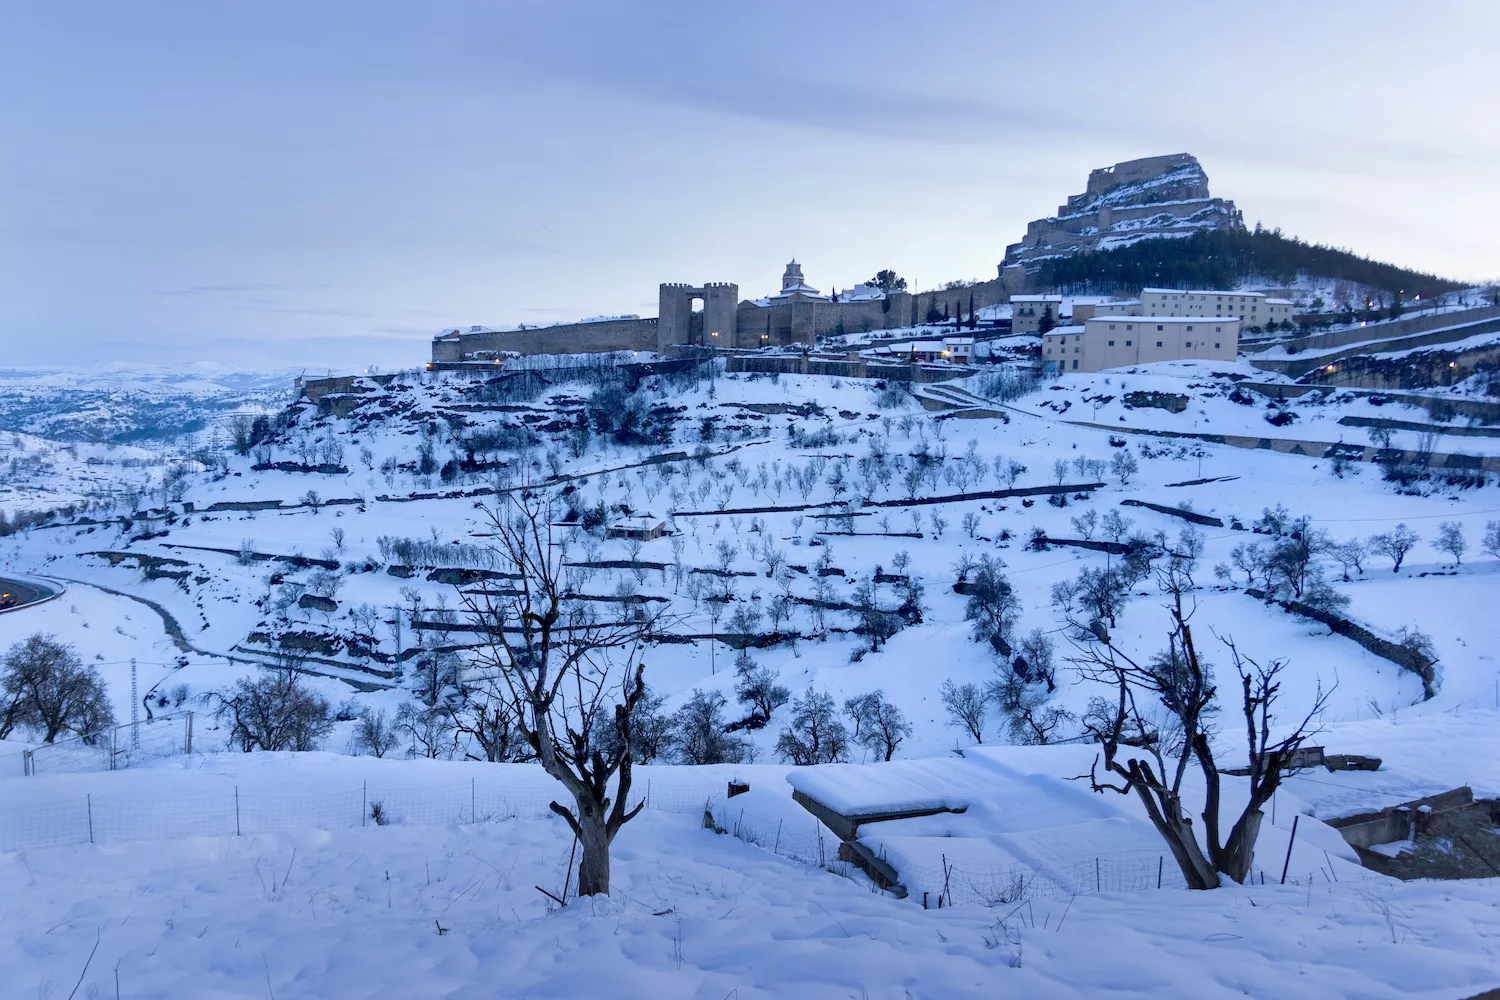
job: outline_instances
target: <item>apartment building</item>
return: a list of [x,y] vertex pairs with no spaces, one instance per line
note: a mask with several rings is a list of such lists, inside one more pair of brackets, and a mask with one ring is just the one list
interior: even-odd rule
[[1288,299],[1270,298],[1260,292],[1238,292],[1218,290],[1185,290],[1146,288],[1141,291],[1141,314],[1164,317],[1234,317],[1239,319],[1243,328],[1262,327],[1273,321],[1279,326],[1292,320],[1293,303]]
[[1202,360],[1236,361],[1241,323],[1237,317],[1206,317],[1109,315],[1091,318],[1081,324],[1058,328],[1043,336],[1042,357],[1044,369],[1050,373],[1093,372],[1159,361]]

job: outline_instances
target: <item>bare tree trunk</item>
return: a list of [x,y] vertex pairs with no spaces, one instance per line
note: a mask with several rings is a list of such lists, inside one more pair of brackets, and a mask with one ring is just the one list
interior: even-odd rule
[[1168,794],[1161,794],[1162,801],[1158,801],[1158,793],[1152,789],[1153,781],[1149,770],[1136,761],[1131,761],[1127,769],[1133,773],[1131,784],[1145,808],[1151,821],[1171,850],[1189,888],[1196,889],[1219,888],[1220,882],[1215,867],[1204,854],[1193,831],[1191,819],[1183,813],[1180,803]]
[[604,813],[593,803],[579,803],[579,840],[583,850],[578,879],[578,896],[610,893],[610,838]]
[[1248,809],[1232,829],[1230,836],[1224,847],[1216,853],[1215,863],[1217,869],[1238,883],[1243,883],[1249,875],[1254,858],[1254,848],[1264,813],[1258,809]]

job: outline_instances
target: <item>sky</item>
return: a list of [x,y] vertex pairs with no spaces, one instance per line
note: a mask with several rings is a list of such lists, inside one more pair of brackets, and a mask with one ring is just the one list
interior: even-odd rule
[[430,336],[447,326],[547,323],[604,314],[654,315],[659,282],[736,281],[744,298],[771,292],[793,256],[818,288],[848,287],[889,266],[923,288],[960,278],[992,278],[1007,246],[1084,185],[1089,169],[1141,156],[1190,151],[1204,164],[1213,194],[1235,200],[1247,221],[1446,276],[1475,281],[1499,277],[1500,76],[1492,67],[1500,4],[1451,2],[1036,3],[548,2],[115,2],[0,3],[0,362],[0,366],[169,365],[190,362],[252,369],[410,367],[427,360]]

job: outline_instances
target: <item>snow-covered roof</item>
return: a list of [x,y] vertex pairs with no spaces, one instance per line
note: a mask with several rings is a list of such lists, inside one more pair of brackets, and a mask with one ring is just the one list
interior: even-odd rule
[[886,293],[877,286],[866,284],[859,284],[838,293],[840,301],[862,301],[879,300],[885,298]]
[[1011,296],[1011,302],[1037,302],[1041,303],[1046,302],[1059,303],[1063,301],[1063,296],[1059,295],[1015,295]]
[[782,299],[800,296],[810,297],[825,298],[818,289],[804,284],[799,284],[782,290],[774,295],[770,296],[771,299]]
[[1281,298],[1267,298],[1266,300],[1267,304],[1289,305],[1293,304],[1292,300]]
[[1211,321],[1218,322],[1239,322],[1240,318],[1236,316],[1222,316],[1218,317],[1198,316],[1143,316],[1121,315],[1094,316],[1090,322],[1096,322],[1105,320],[1135,323],[1203,323]]
[[1265,294],[1261,292],[1203,289],[1190,289],[1142,288],[1142,295],[1149,293],[1169,295],[1180,295],[1184,296],[1193,295],[1235,296],[1265,298]]
[[1065,326],[1056,327],[1047,333],[1046,336],[1073,334],[1082,334],[1085,330],[1085,326],[1081,325],[1069,325]]

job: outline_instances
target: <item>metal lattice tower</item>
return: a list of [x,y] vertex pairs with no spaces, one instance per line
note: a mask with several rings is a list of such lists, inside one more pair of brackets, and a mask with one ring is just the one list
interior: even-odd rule
[[131,750],[139,750],[140,746],[139,719],[139,713],[140,701],[138,696],[137,673],[137,665],[134,657],[130,660],[131,670]]

